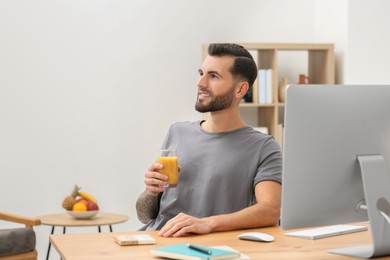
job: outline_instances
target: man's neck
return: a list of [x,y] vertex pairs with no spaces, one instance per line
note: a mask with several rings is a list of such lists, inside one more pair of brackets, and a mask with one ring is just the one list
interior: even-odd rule
[[207,117],[206,121],[204,121],[201,125],[202,129],[208,132],[226,132],[235,130],[243,127],[247,125],[246,124],[241,118],[238,112],[229,112],[225,110],[225,111],[210,112]]

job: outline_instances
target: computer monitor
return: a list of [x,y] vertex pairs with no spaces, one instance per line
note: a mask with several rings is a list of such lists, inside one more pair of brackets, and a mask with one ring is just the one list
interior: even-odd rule
[[282,203],[281,218],[282,229],[288,229],[349,223],[369,220],[373,245],[334,250],[329,252],[359,257],[368,258],[377,256],[390,255],[390,173],[389,169],[390,159],[390,86],[370,85],[288,85],[286,96],[284,127]]

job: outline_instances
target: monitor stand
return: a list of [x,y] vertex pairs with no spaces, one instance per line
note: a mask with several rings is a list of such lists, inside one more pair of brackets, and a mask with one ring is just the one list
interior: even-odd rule
[[364,246],[343,248],[330,250],[327,252],[355,257],[368,258],[390,255],[390,215],[390,175],[385,161],[382,155],[364,155],[362,156],[357,156],[360,166],[362,177],[367,209],[368,213],[368,217],[371,229],[371,233],[373,244]]

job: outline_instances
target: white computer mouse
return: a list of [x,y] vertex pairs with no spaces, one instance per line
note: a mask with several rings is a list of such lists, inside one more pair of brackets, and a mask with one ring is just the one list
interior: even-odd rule
[[239,239],[256,241],[261,242],[270,242],[274,241],[274,237],[271,235],[265,233],[259,232],[248,232],[238,235],[238,237]]

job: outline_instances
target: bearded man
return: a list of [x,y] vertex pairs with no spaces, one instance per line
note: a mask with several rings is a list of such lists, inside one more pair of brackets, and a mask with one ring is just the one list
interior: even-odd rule
[[205,234],[211,232],[263,227],[277,225],[280,216],[281,192],[282,158],[280,148],[272,136],[258,132],[244,122],[239,113],[239,103],[252,86],[257,76],[257,68],[252,56],[245,48],[236,44],[209,44],[208,54],[199,70],[198,90],[195,109],[202,113],[210,112],[207,119],[194,122],[179,122],[172,124],[162,145],[162,149],[176,149],[180,167],[179,182],[176,188],[167,188],[167,176],[158,172],[163,166],[158,163],[152,163],[146,172],[144,182],[147,188],[139,197],[136,204],[137,214],[141,222],[147,224],[140,230],[159,230],[159,235],[165,237],[178,237],[190,234]]

